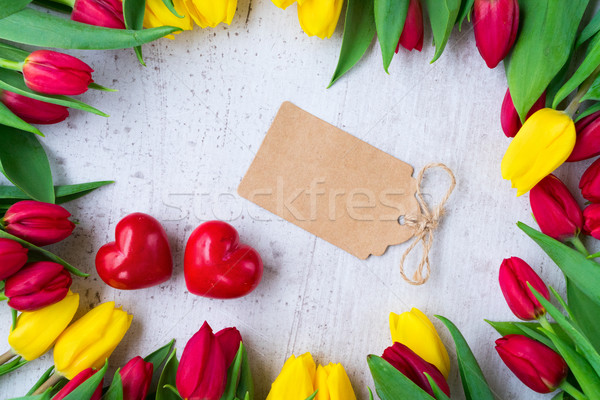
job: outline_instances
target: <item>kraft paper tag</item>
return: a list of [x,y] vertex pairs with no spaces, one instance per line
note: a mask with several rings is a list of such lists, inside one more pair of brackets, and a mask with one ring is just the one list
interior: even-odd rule
[[418,226],[414,224],[402,224],[400,220],[421,221],[421,208],[415,196],[418,182],[412,177],[413,167],[368,144],[332,125],[325,122],[290,103],[285,101],[277,114],[255,158],[238,188],[238,194],[252,202],[361,259],[365,259],[370,255],[382,255],[389,246],[403,243],[417,234]]

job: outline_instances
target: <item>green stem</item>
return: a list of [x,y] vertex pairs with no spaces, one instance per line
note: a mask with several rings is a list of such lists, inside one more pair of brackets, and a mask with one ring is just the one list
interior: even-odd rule
[[541,326],[545,329],[553,333],[554,333],[554,330],[548,320],[546,314],[543,314],[538,320]]
[[580,240],[578,236],[575,236],[567,240],[571,243],[575,249],[587,257],[588,256],[590,255],[588,251],[582,241]]
[[74,6],[75,0],[51,0],[52,2],[65,5],[70,7],[73,8]]
[[17,310],[11,308],[12,322],[12,330],[14,330],[16,328],[18,315]]
[[577,91],[575,97],[571,101],[565,110],[565,113],[572,117],[575,113],[579,107],[581,99],[588,91],[594,82],[596,78],[600,73],[600,66],[598,66],[586,80],[582,84]]
[[572,385],[565,380],[564,380],[559,387],[571,396],[577,400],[586,400],[588,399],[582,392],[577,389]]
[[1,68],[18,71],[22,71],[23,66],[24,62],[19,62],[11,60],[0,58],[0,68]]

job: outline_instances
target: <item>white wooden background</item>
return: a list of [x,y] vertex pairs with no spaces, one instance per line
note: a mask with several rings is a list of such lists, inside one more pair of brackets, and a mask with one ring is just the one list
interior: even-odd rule
[[[388,76],[382,69],[379,45],[372,45],[363,61],[331,89],[325,89],[336,63],[341,41],[341,23],[331,41],[307,37],[298,26],[295,5],[283,12],[267,0],[240,0],[232,26],[182,33],[173,41],[164,39],[143,48],[148,67],[139,66],[132,51],[74,52],[95,68],[95,81],[120,90],[116,93],[88,92],[81,98],[111,115],[110,119],[75,111],[65,123],[45,128],[44,144],[50,157],[57,185],[112,178],[117,182],[67,206],[79,223],[72,237],[51,249],[92,275],[88,279],[74,278],[73,289],[83,295],[78,316],[100,302],[114,300],[135,316],[132,327],[109,361],[113,369],[137,354],[144,355],[175,337],[180,352],[188,338],[207,320],[215,330],[237,325],[248,347],[256,385],[256,399],[264,399],[287,356],[310,351],[319,363],[342,362],[360,399],[367,398],[366,385],[373,386],[366,362],[367,353],[380,354],[390,343],[387,314],[417,307],[429,315],[440,314],[452,319],[463,331],[499,399],[540,399],[507,371],[494,350],[495,331],[482,319],[514,320],[504,301],[496,279],[501,259],[514,255],[524,257],[551,284],[564,291],[559,270],[514,226],[518,219],[532,224],[527,196],[517,199],[509,183],[500,178],[500,160],[509,142],[501,132],[498,115],[506,87],[503,67],[488,70],[475,47],[470,24],[453,35],[442,58],[430,66],[434,51],[427,27],[423,53],[402,51],[395,57]],[[280,104],[286,99],[419,169],[429,162],[444,162],[455,171],[458,182],[432,250],[433,276],[425,286],[413,287],[401,280],[397,265],[406,245],[391,247],[384,256],[360,260],[240,198],[235,192]],[[186,238],[197,225],[208,219],[230,220],[245,241],[258,249],[266,263],[263,281],[257,290],[243,299],[221,301],[197,297],[187,293],[181,266]],[[171,241],[175,263],[174,279],[158,287],[132,292],[115,290],[103,284],[94,271],[94,255],[101,245],[113,239],[115,224],[125,215],[138,211],[149,213],[162,221]],[[0,378],[0,398],[23,395],[52,361],[48,354],[12,375]],[[434,320],[451,354],[453,398],[463,398],[451,337],[438,321]],[[574,190],[586,163],[564,167],[559,174]],[[439,196],[447,183],[442,173],[432,173],[425,192]],[[7,307],[0,307],[0,337],[7,337],[10,317]]]

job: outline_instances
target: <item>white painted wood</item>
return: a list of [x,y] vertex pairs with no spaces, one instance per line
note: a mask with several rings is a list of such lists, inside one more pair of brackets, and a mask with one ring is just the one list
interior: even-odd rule
[[[74,278],[73,289],[82,295],[80,314],[102,301],[114,300],[136,316],[130,331],[109,361],[113,370],[134,355],[144,355],[175,337],[179,350],[206,319],[215,330],[234,325],[240,329],[248,346],[259,398],[263,399],[287,356],[311,351],[320,363],[343,362],[361,399],[367,398],[366,386],[373,384],[365,361],[368,353],[381,353],[390,343],[387,314],[417,307],[429,315],[440,314],[452,319],[463,331],[499,399],[543,399],[527,389],[504,367],[494,349],[495,332],[482,319],[514,320],[503,299],[496,278],[501,259],[515,255],[525,258],[552,286],[565,290],[559,270],[514,225],[519,219],[533,225],[527,196],[517,199],[509,183],[500,178],[500,160],[508,143],[499,126],[499,111],[506,87],[503,67],[490,71],[476,51],[470,24],[460,33],[455,31],[442,58],[432,65],[431,33],[427,28],[423,53],[401,51],[392,63],[389,76],[382,70],[379,46],[372,46],[363,61],[331,89],[325,89],[335,66],[341,42],[341,23],[331,41],[306,37],[298,25],[294,5],[284,12],[265,0],[241,0],[232,26],[182,33],[173,41],[165,39],[143,47],[148,67],[140,67],[132,51],[74,52],[95,68],[96,82],[120,90],[116,93],[88,92],[81,98],[112,115],[107,119],[74,110],[66,123],[45,128],[44,144],[50,156],[58,185],[113,178],[116,183],[67,206],[80,223],[72,237],[51,249],[92,275],[89,279]],[[443,162],[454,170],[459,181],[432,249],[433,276],[424,287],[406,285],[398,274],[398,263],[406,244],[390,248],[384,256],[361,261],[238,197],[235,191],[278,108],[286,99],[419,169],[429,162]],[[195,297],[186,291],[182,270],[183,249],[188,235],[203,220],[218,218],[232,221],[244,239],[262,254],[266,267],[263,282],[255,292],[243,299],[224,301]],[[174,279],[159,287],[133,292],[115,290],[101,283],[94,270],[94,256],[99,246],[112,239],[117,220],[134,211],[151,213],[165,225],[174,251],[176,269]],[[0,378],[0,398],[23,395],[52,361],[47,355],[8,377]],[[453,398],[463,398],[451,339],[438,321],[434,321],[451,353]],[[574,190],[586,163],[563,167],[560,174]],[[433,173],[424,192],[438,195],[446,189],[443,173]],[[6,307],[0,307],[0,339],[7,336],[10,316]]]

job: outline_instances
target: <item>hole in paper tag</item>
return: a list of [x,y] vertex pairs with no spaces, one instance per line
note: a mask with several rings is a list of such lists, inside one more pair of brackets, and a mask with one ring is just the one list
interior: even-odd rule
[[413,167],[364,142],[334,126],[323,121],[286,101],[280,109],[248,171],[238,187],[238,193],[248,200],[310,232],[361,259],[365,259],[370,255],[382,255],[389,246],[403,243],[415,235],[415,226],[404,222],[408,220],[419,221],[422,214],[416,198],[417,182],[412,176]]

